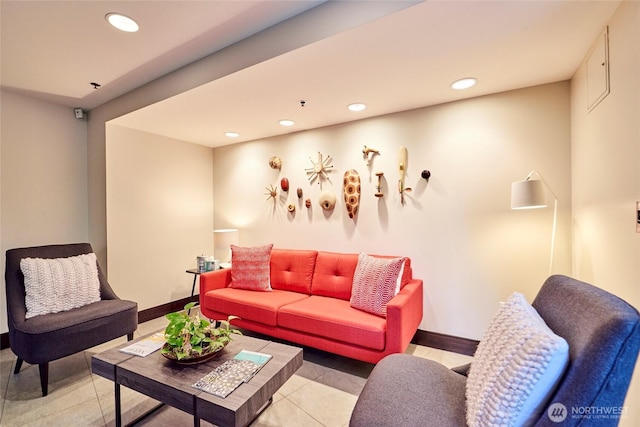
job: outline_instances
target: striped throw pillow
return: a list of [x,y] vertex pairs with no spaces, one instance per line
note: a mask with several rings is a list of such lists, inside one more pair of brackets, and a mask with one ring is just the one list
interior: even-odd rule
[[242,289],[258,291],[271,291],[270,280],[270,257],[273,244],[269,244],[258,247],[243,247],[231,245],[232,256],[230,288]]

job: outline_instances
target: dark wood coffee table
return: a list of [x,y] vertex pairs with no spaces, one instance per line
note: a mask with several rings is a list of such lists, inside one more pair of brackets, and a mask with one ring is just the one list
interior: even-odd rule
[[[134,390],[159,401],[193,415],[194,426],[199,426],[201,419],[221,427],[232,426],[247,426],[271,402],[273,394],[303,365],[302,349],[288,345],[246,336],[234,335],[233,340],[216,359],[196,365],[182,365],[167,359],[157,351],[145,357],[131,356],[118,350],[132,343],[128,342],[112,349],[92,356],[92,372],[114,382],[115,386],[115,419],[117,427],[121,427],[122,423],[120,392],[121,385]],[[226,361],[231,359],[243,349],[265,353],[273,356],[250,381],[241,385],[224,399],[192,387],[192,384]]]

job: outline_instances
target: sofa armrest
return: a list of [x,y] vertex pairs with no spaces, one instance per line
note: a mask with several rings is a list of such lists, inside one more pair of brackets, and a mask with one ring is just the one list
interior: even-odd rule
[[221,289],[226,287],[230,284],[231,280],[231,269],[222,269],[204,273],[200,275],[199,287],[200,293],[200,299],[209,291],[216,289]]
[[423,313],[423,281],[419,279],[411,279],[401,290],[395,297],[391,299],[387,305],[387,339],[386,352],[404,352],[413,338],[422,319]]

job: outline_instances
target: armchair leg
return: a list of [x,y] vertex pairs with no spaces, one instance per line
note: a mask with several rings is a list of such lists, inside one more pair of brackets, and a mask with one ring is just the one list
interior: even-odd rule
[[129,341],[133,340],[134,334],[133,332],[129,333],[127,335],[127,340]]
[[42,393],[43,397],[47,396],[48,392],[48,374],[49,362],[45,363],[39,364],[40,378]]
[[18,374],[20,371],[21,367],[23,363],[23,359],[22,359],[18,357],[16,363],[14,370],[14,374]]

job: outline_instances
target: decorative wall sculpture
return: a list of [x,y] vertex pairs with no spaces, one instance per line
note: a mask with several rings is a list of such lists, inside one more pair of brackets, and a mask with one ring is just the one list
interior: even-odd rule
[[323,156],[319,151],[317,154],[317,160],[315,163],[310,157],[309,159],[313,166],[305,169],[306,173],[309,175],[309,182],[311,183],[317,179],[318,183],[321,185],[323,178],[330,182],[330,180],[327,174],[328,171],[334,167],[330,164],[332,160],[331,155],[327,155],[323,160]]
[[277,188],[272,185],[269,186],[264,188],[268,191],[264,194],[268,196],[267,199],[268,200],[272,198],[274,199],[274,203],[276,201],[277,193]]
[[357,214],[359,204],[361,189],[361,184],[360,177],[357,171],[351,168],[350,170],[346,171],[343,178],[343,185],[345,206],[349,216],[352,220]]
[[319,199],[319,203],[324,210],[333,210],[335,206],[336,202],[336,195],[328,191],[324,191],[320,196]]
[[366,161],[366,165],[369,166],[374,156],[380,154],[379,150],[369,147],[365,145],[362,151],[365,159]]
[[376,172],[377,180],[376,191],[375,196],[379,198],[384,196],[384,194],[382,192],[382,178],[384,174],[383,172]]
[[398,164],[399,172],[398,190],[400,194],[401,200],[401,204],[404,205],[404,192],[411,192],[412,190],[411,188],[405,187],[405,183],[406,173],[408,162],[408,155],[406,147],[401,146],[399,150]]
[[269,160],[269,166],[273,169],[275,169],[280,170],[282,166],[282,160],[277,156],[272,156]]

